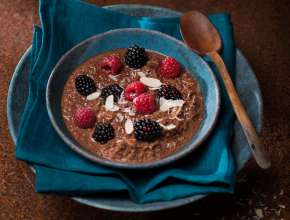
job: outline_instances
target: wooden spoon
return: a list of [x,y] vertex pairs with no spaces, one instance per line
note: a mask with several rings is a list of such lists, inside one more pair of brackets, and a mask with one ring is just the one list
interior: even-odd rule
[[205,15],[197,11],[190,11],[181,16],[180,21],[180,26],[181,34],[185,43],[194,51],[201,55],[208,55],[212,60],[215,64],[219,71],[227,92],[231,102],[236,115],[242,127],[245,134],[254,157],[257,163],[260,167],[265,169],[270,167],[271,163],[263,148],[260,140],[255,129],[240,100],[224,63],[217,51],[219,51],[222,45],[220,37],[217,31]]

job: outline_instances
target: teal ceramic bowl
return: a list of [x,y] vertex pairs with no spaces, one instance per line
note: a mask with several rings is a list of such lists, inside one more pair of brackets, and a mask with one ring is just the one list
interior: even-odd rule
[[[220,106],[220,95],[218,85],[216,79],[208,65],[196,54],[188,49],[185,44],[174,38],[160,32],[141,29],[130,28],[126,29],[118,29],[114,30],[94,36],[80,43],[66,53],[59,61],[52,72],[47,85],[46,96],[48,114],[53,125],[56,131],[63,140],[70,148],[86,158],[100,164],[112,167],[132,169],[145,169],[162,166],[175,161],[185,156],[195,150],[206,139],[213,128],[217,118]],[[176,58],[182,64],[184,68],[191,72],[198,82],[201,89],[204,100],[205,112],[203,121],[198,131],[187,144],[182,147],[177,151],[167,157],[160,160],[148,163],[132,164],[127,163],[115,162],[102,158],[88,151],[79,144],[72,136],[66,127],[63,120],[61,112],[61,100],[64,84],[73,70],[86,60],[100,53],[120,48],[126,48],[135,43],[149,50],[151,50]]]

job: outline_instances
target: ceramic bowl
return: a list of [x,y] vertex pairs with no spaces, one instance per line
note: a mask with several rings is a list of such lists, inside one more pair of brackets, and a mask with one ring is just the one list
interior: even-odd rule
[[[174,38],[160,32],[148,30],[131,28],[125,29],[117,29],[94,36],[80,43],[67,52],[59,61],[52,72],[48,81],[46,93],[47,110],[52,124],[56,131],[63,140],[71,149],[90,160],[103,165],[120,168],[135,169],[146,169],[161,166],[175,161],[190,153],[198,147],[206,139],[213,128],[218,115],[220,104],[220,95],[217,82],[209,66],[196,54],[188,49],[185,44]],[[133,164],[127,163],[116,162],[105,159],[90,152],[81,146],[72,136],[66,127],[61,114],[61,99],[65,82],[73,70],[86,60],[100,53],[120,48],[126,48],[135,43],[149,50],[152,50],[176,58],[183,66],[186,69],[192,73],[198,82],[201,89],[204,100],[205,112],[203,121],[199,129],[189,142],[174,153],[165,158],[148,163]]]

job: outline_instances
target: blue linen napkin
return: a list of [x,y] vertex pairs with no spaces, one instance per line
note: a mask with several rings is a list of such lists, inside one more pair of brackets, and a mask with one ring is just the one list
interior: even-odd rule
[[[75,0],[40,0],[40,16],[42,27],[35,27],[32,48],[32,65],[29,80],[29,95],[22,118],[19,135],[17,139],[16,150],[16,157],[32,164],[36,171],[36,191],[41,192],[54,192],[72,195],[98,195],[98,193],[113,193],[117,196],[121,193],[127,193],[136,202],[141,203],[171,200],[198,194],[220,193],[225,192],[229,193],[233,192],[236,171],[234,159],[230,149],[230,143],[233,127],[233,111],[221,83],[222,93],[222,107],[216,127],[209,138],[198,150],[182,160],[164,167],[155,169],[138,171],[114,169],[93,163],[75,153],[62,141],[54,130],[48,117],[45,100],[45,90],[47,81],[52,69],[62,55],[73,46],[89,37],[112,29],[130,27],[135,27],[158,30],[180,39],[179,18],[157,18],[133,17],[114,12]],[[209,16],[210,20],[218,30],[222,38],[223,44],[222,56],[233,78],[235,73],[235,47],[229,14],[221,13]],[[220,82],[219,75],[213,64],[209,60],[208,62]]]

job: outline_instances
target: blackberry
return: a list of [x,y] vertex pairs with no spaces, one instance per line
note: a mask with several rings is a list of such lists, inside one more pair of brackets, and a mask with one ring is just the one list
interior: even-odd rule
[[161,98],[159,97],[164,97],[166,99],[177,100],[182,99],[182,95],[179,91],[178,89],[173,86],[169,85],[161,85],[161,86],[158,90],[158,97]]
[[145,65],[148,60],[148,57],[146,52],[144,48],[140,47],[139,46],[134,44],[134,45],[127,49],[125,56],[125,62],[129,67],[134,68],[140,68]]
[[114,129],[110,123],[98,123],[96,126],[92,136],[94,140],[100,143],[100,144],[104,144],[115,137],[115,134]]
[[112,84],[108,86],[103,88],[101,92],[101,98],[103,98],[104,102],[108,96],[113,95],[114,97],[114,102],[117,102],[118,101],[120,97],[122,92],[123,92],[123,88],[122,88],[117,84]]
[[137,140],[144,141],[153,141],[157,139],[161,136],[162,132],[162,129],[160,125],[156,122],[152,120],[148,119],[140,119],[142,120],[135,121],[134,124],[134,131],[135,137]]
[[96,86],[94,80],[86,75],[80,75],[75,78],[75,87],[79,94],[83,96],[87,96],[96,91]]

